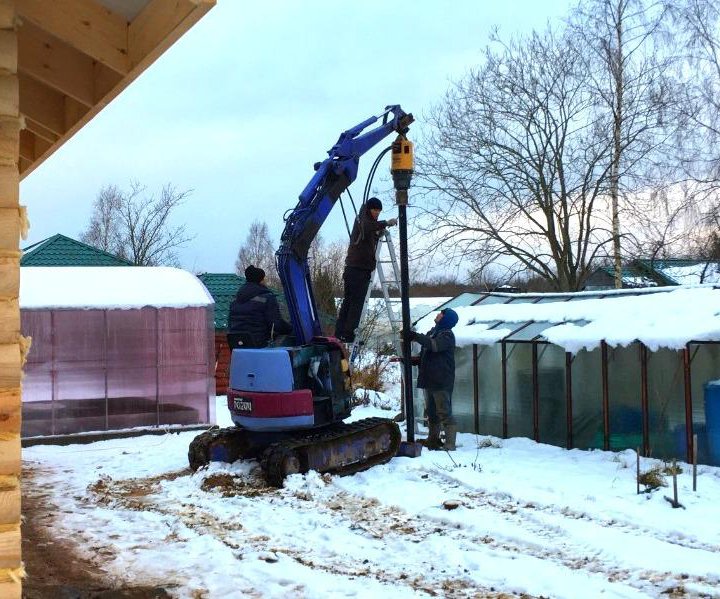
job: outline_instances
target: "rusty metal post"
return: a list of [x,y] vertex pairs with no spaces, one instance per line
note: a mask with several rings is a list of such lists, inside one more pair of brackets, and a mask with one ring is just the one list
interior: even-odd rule
[[478,378],[479,374],[478,369],[478,346],[473,343],[472,350],[473,395],[474,415],[474,426],[476,435],[480,433],[479,414],[480,410],[479,397],[479,382]]
[[503,341],[501,345],[502,382],[502,432],[503,438],[507,438],[508,434],[508,424],[507,401],[507,351],[505,342]]
[[610,445],[609,440],[610,436],[609,425],[609,395],[608,372],[608,357],[607,344],[605,341],[601,341],[602,375],[602,400],[603,422],[603,435],[604,433],[603,449],[606,451],[610,449]]
[[685,414],[685,422],[686,446],[688,462],[696,458],[697,447],[695,442],[693,442],[694,435],[693,418],[692,393],[691,384],[691,362],[689,344],[687,344],[683,350],[684,384]]
[[538,368],[538,358],[537,343],[532,341],[532,384],[533,388],[532,399],[533,436],[533,437],[536,442],[538,442],[540,437],[539,432],[539,391]]
[[567,449],[571,449],[573,446],[573,413],[572,390],[572,356],[570,352],[565,352],[565,374],[566,396],[566,422],[567,444]]
[[646,457],[650,455],[649,434],[649,414],[648,379],[648,354],[647,347],[641,343],[640,346],[641,372],[641,407],[643,455]]
[[692,460],[693,468],[693,492],[696,492],[697,488],[697,434],[695,434],[692,439],[693,449],[693,456]]

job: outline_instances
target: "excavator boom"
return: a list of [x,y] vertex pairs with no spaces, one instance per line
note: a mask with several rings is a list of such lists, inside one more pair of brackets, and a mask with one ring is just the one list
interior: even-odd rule
[[341,194],[356,179],[360,157],[393,132],[404,135],[414,118],[396,105],[390,105],[381,115],[371,117],[342,133],[325,160],[316,165],[315,173],[300,195],[298,203],[286,218],[280,246],[276,254],[278,269],[289,311],[295,339],[294,346],[259,349],[234,349],[231,358],[228,404],[235,428],[213,429],[195,437],[189,449],[189,463],[194,470],[216,460],[231,462],[241,458],[258,458],[269,482],[279,486],[288,474],[312,470],[348,474],[388,461],[396,454],[400,443],[400,429],[393,420],[373,418],[346,424],[342,421],[350,415],[352,393],[346,350],[337,339],[323,336],[313,292],[307,260],[309,247]]

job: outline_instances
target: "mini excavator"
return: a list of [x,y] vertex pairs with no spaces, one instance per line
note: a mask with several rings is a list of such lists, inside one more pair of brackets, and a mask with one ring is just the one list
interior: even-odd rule
[[393,179],[408,179],[412,162],[412,144],[405,138],[414,116],[391,104],[378,116],[373,116],[342,133],[325,160],[315,165],[315,173],[300,195],[297,205],[287,215],[279,249],[276,253],[277,265],[293,329],[292,345],[255,349],[233,349],[227,402],[235,427],[205,431],[192,441],[189,450],[189,464],[194,471],[212,461],[232,462],[244,458],[258,458],[269,484],[281,487],[286,476],[311,470],[341,474],[354,473],[388,461],[396,454],[401,441],[400,429],[392,419],[370,418],[350,423],[342,422],[350,416],[352,394],[349,363],[345,346],[333,337],[324,336],[313,293],[308,262],[309,248],[336,202],[357,177],[360,157],[391,134],[398,134],[392,148],[395,155],[401,147],[404,156],[393,156]]

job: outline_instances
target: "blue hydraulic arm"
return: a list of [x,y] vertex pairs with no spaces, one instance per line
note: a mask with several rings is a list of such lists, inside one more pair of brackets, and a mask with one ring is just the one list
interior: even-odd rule
[[[285,294],[291,321],[298,345],[309,343],[313,337],[323,335],[311,284],[307,258],[309,248],[340,195],[356,179],[360,157],[394,131],[404,136],[413,120],[412,115],[403,111],[399,105],[390,105],[380,116],[373,116],[342,133],[336,143],[328,152],[329,157],[317,165],[315,174],[300,195],[298,204],[286,218],[280,247],[276,253],[278,270]],[[363,131],[381,119],[380,125],[364,133]]]

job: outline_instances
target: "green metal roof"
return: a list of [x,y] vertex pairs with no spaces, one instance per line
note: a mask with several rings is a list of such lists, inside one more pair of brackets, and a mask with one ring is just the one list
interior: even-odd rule
[[197,275],[213,298],[215,302],[215,329],[226,330],[228,326],[227,318],[230,304],[234,298],[240,286],[245,283],[245,279],[234,273],[204,273]]
[[[215,301],[215,317],[214,321],[216,330],[227,330],[228,324],[228,315],[230,304],[234,298],[240,286],[246,282],[244,278],[234,273],[204,273],[197,276],[205,286]],[[289,316],[286,301],[284,295],[276,289],[270,288],[277,296],[282,317],[287,320]],[[324,330],[331,330],[334,325],[334,317],[320,311],[319,316]]]
[[670,259],[659,259],[655,260],[645,259],[639,259],[635,261],[642,267],[657,274],[668,285],[678,285],[683,283],[672,276],[668,271],[672,272],[672,269],[691,267],[701,265],[713,265],[717,270],[720,265],[720,261],[714,260],[688,259],[668,258]]
[[[634,263],[622,265],[622,275],[623,285],[628,288],[660,286],[673,284],[661,273],[645,267],[640,261],[635,261]],[[606,272],[610,277],[614,277],[614,266],[606,266],[601,269]]]
[[25,248],[20,263],[22,267],[29,266],[132,266],[131,262],[109,253],[60,234],[57,234],[49,238]]

